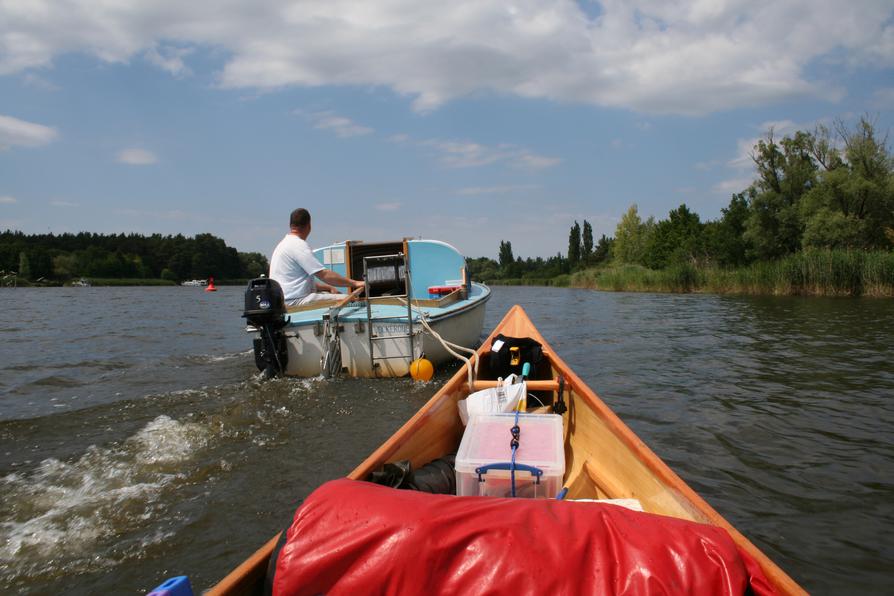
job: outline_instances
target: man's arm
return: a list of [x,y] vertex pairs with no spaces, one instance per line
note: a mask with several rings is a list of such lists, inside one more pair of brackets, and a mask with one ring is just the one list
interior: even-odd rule
[[334,287],[330,285],[320,282],[315,282],[315,291],[319,293],[338,293],[338,290]]
[[329,285],[354,289],[364,287],[364,282],[350,279],[329,269],[323,269],[315,274],[316,278]]

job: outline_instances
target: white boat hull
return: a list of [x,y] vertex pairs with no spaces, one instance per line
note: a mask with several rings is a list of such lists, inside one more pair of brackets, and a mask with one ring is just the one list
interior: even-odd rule
[[[371,328],[379,340],[374,342],[375,360],[371,358],[370,351],[369,324],[365,321],[356,322],[346,321],[339,333],[343,373],[354,377],[399,377],[408,375],[410,362],[423,354],[436,366],[453,359],[441,343],[418,323],[414,324],[413,352],[410,356],[410,342],[407,336],[408,326],[405,320],[374,321]],[[322,374],[321,362],[325,351],[322,324],[311,324],[287,327],[286,333],[288,352],[286,376],[313,377]],[[432,329],[449,342],[472,348],[478,346],[484,319],[486,300],[479,300],[460,310],[446,314],[430,322]]]

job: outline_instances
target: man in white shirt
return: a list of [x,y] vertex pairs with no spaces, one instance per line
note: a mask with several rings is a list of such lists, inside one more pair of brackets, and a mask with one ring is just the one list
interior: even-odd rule
[[364,287],[364,282],[350,279],[324,267],[316,258],[306,240],[311,231],[311,218],[307,209],[299,208],[292,212],[290,218],[290,231],[276,247],[271,257],[269,277],[281,285],[284,293],[286,304],[290,306],[307,304],[315,301],[336,299],[337,290],[333,286],[346,287],[352,289]]

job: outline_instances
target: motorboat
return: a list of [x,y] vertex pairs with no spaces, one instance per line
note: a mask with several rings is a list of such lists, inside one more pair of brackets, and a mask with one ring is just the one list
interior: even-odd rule
[[247,331],[254,335],[253,345],[257,367],[267,374],[305,377],[346,375],[356,377],[400,377],[409,374],[413,363],[423,358],[436,366],[471,353],[480,341],[489,287],[470,280],[464,258],[456,248],[444,242],[426,239],[405,239],[397,242],[375,242],[347,241],[316,249],[313,254],[327,268],[347,277],[364,281],[363,289],[335,294],[331,300],[290,307],[285,306],[281,288],[274,280],[262,277],[250,281],[246,290],[244,316],[248,322]]

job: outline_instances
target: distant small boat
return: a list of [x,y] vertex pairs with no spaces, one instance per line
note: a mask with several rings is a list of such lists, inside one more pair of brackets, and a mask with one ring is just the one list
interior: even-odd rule
[[83,278],[80,278],[80,279],[72,282],[71,285],[73,287],[91,287],[91,283],[87,279]]
[[192,279],[194,280],[190,280],[181,282],[180,286],[195,287],[203,287],[207,285],[207,280]]

